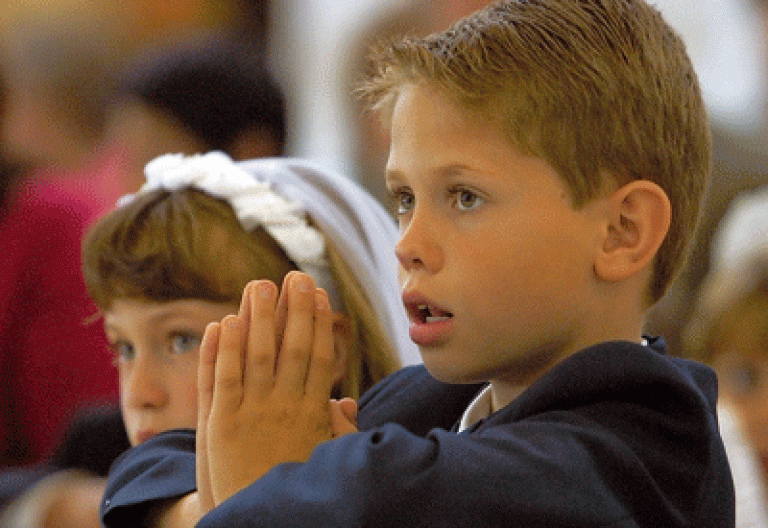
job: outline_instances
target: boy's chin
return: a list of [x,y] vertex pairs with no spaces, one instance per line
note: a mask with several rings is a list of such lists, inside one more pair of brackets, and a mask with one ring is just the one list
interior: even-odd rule
[[431,361],[422,354],[422,358],[424,362],[424,366],[432,377],[438,381],[449,384],[469,384],[482,383],[489,380],[483,378],[480,374],[474,376],[457,368],[455,364],[451,365],[447,365],[443,362],[437,361]]

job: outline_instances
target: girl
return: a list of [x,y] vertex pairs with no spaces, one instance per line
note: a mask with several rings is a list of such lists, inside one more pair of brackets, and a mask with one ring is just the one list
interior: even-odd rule
[[685,329],[683,345],[686,355],[711,365],[718,375],[718,419],[735,486],[736,508],[736,527],[768,526],[768,494],[765,489],[768,478],[768,187],[738,195],[719,224],[712,241],[712,263],[699,292],[692,317]]
[[335,396],[356,398],[367,388],[402,365],[418,361],[415,349],[403,334],[405,314],[396,294],[396,265],[391,252],[397,231],[384,209],[351,182],[305,162],[283,159],[256,160],[239,165],[220,152],[198,156],[164,155],[146,165],[147,182],[136,195],[126,197],[88,233],[83,246],[83,270],[88,292],[103,312],[106,333],[116,357],[120,376],[122,413],[133,446],[168,428],[195,428],[197,417],[196,402],[197,350],[206,324],[236,312],[246,283],[263,277],[279,284],[292,269],[306,272],[329,294],[334,314]]
[[[119,372],[121,410],[131,445],[137,445],[168,429],[195,428],[197,421],[197,375],[198,347],[207,324],[237,312],[245,285],[251,280],[265,278],[280,284],[292,270],[306,271],[329,295],[333,314],[335,396],[357,398],[366,389],[402,365],[418,362],[418,352],[407,336],[406,316],[398,297],[396,263],[392,250],[398,233],[393,221],[380,204],[350,180],[304,161],[276,158],[236,163],[220,152],[194,156],[166,155],[151,161],[145,169],[147,181],[138,193],[125,197],[87,233],[83,246],[83,273],[89,294],[99,307]],[[101,492],[94,492],[92,508],[97,508]],[[50,504],[71,506],[70,500]]]

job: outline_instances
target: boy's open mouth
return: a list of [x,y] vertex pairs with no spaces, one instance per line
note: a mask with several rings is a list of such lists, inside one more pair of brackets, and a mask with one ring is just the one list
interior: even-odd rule
[[428,324],[431,323],[436,323],[450,319],[453,315],[452,313],[442,310],[434,306],[424,304],[420,304],[415,307],[416,308],[411,310],[412,319],[415,321]]

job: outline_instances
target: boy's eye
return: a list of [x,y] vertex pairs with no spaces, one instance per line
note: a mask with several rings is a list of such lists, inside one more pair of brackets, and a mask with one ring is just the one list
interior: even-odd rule
[[413,207],[414,202],[414,198],[412,194],[403,192],[398,196],[397,201],[397,214],[405,214],[410,211]]
[[404,215],[411,211],[413,207],[415,198],[414,198],[413,194],[405,190],[396,190],[392,192],[392,200],[395,207],[395,211],[397,215]]
[[132,344],[126,341],[118,340],[119,341],[111,342],[109,346],[114,356],[115,361],[120,362],[130,361],[134,358],[135,352],[134,348]]
[[453,196],[454,204],[459,210],[471,210],[476,208],[483,203],[482,198],[472,191],[464,189],[458,189],[452,192]]
[[171,336],[170,342],[171,352],[177,354],[182,354],[198,348],[201,343],[201,337],[190,333],[178,333]]

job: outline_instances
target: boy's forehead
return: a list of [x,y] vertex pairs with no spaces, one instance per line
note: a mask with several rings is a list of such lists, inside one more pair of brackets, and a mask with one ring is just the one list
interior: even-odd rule
[[[479,124],[488,123],[490,116],[478,109],[470,108],[469,104],[452,95],[445,89],[433,82],[421,81],[417,82],[407,82],[400,86],[392,101],[391,120],[394,127],[394,122],[403,111],[410,113],[415,109],[421,111],[420,115],[423,119],[427,118],[441,124],[465,123]],[[494,125],[501,126],[502,120],[493,120]]]
[[514,145],[504,131],[501,119],[487,118],[443,94],[440,90],[425,84],[403,86],[393,109],[391,124],[391,145],[385,173],[387,181],[394,182],[404,177],[427,173],[436,177],[445,178],[470,173],[478,177],[489,174],[504,174],[506,180],[513,181],[513,174],[529,173],[534,169],[555,173],[554,169],[543,159],[526,154]]
[[[456,144],[457,135],[464,133],[472,134],[482,128],[485,133],[500,134],[500,129],[487,122],[483,121],[456,102],[450,99],[438,90],[428,85],[421,84],[417,85],[410,84],[404,86],[398,95],[393,107],[391,119],[391,134],[390,163],[396,165],[399,157],[417,154],[431,154],[423,151],[424,144],[430,143],[436,146],[442,142]],[[388,170],[393,168],[388,165]]]

